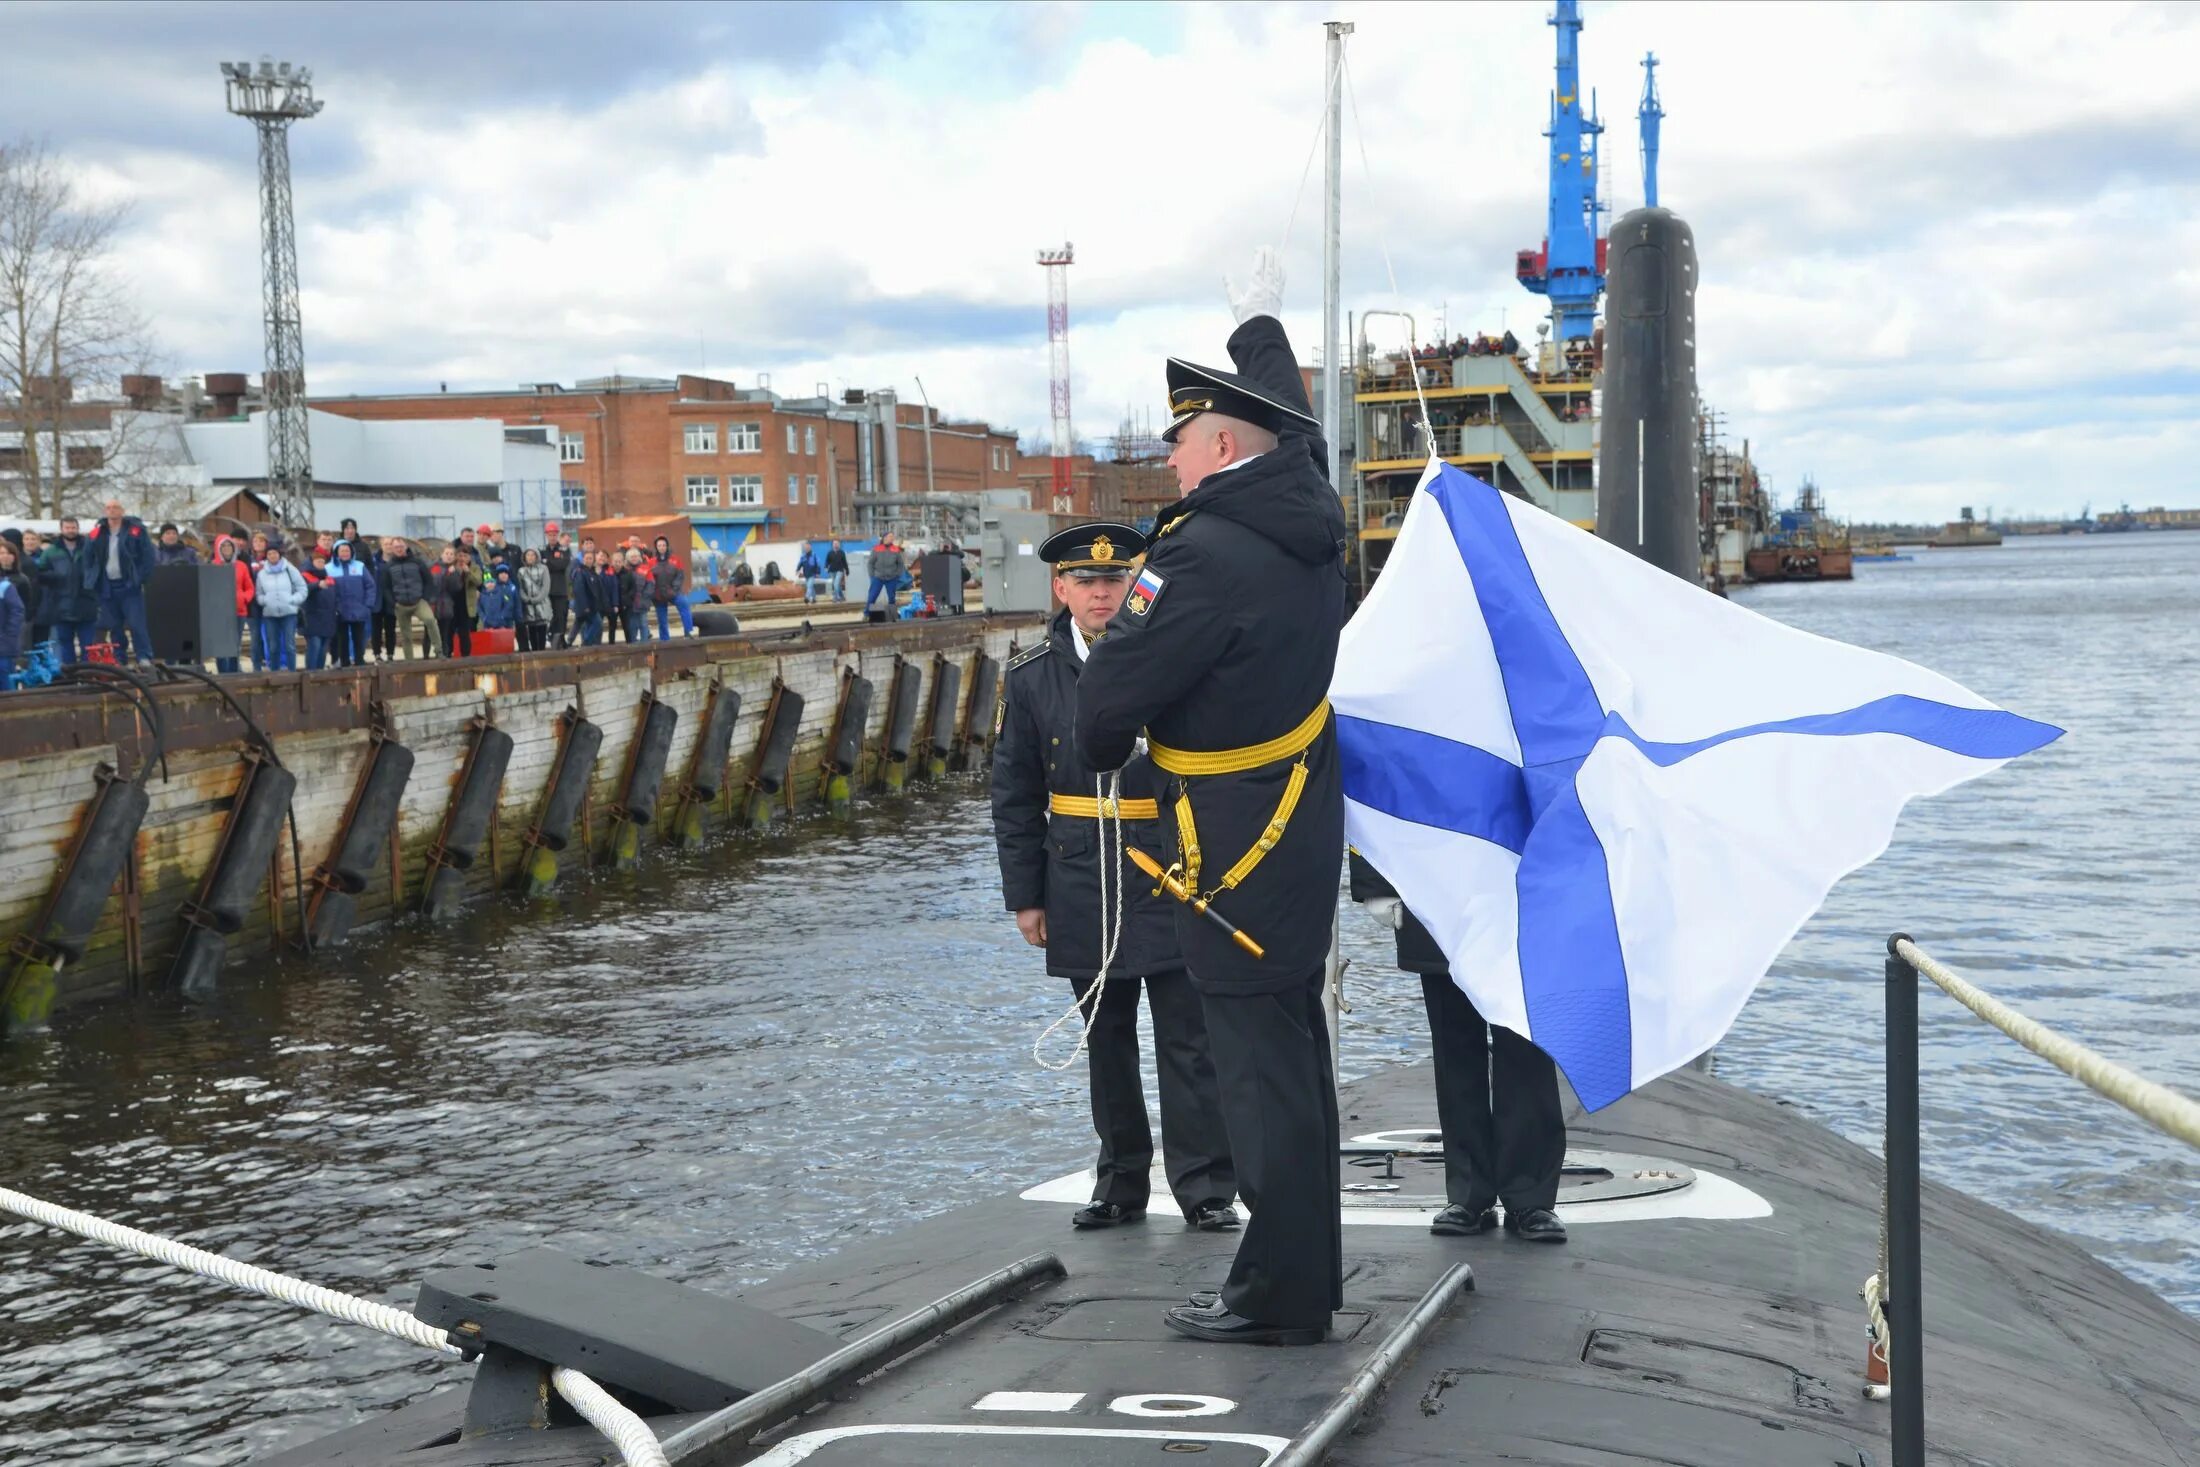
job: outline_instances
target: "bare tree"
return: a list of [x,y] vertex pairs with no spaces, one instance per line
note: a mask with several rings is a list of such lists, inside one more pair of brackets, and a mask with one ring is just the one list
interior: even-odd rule
[[135,440],[148,430],[142,415],[115,412],[110,399],[122,375],[145,371],[151,358],[148,327],[111,264],[112,247],[127,210],[86,200],[39,141],[0,144],[0,493],[34,518],[93,508],[97,499],[126,489],[126,467],[161,455]]

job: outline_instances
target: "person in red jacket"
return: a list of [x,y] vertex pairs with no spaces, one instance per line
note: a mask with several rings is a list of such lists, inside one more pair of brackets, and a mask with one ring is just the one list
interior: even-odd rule
[[[230,536],[217,536],[215,543],[215,564],[229,567],[232,577],[241,646],[250,632],[250,615],[257,586],[250,565],[241,558],[239,542]],[[238,657],[216,658],[217,672],[234,673],[240,670]]]

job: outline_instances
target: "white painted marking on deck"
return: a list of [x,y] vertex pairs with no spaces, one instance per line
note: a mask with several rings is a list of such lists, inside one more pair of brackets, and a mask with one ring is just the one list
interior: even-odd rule
[[1242,1444],[1263,1450],[1263,1464],[1271,1461],[1290,1444],[1287,1438],[1255,1434],[1091,1428],[1035,1427],[996,1425],[881,1424],[818,1430],[788,1439],[752,1463],[750,1467],[795,1467],[829,1444],[850,1439],[885,1436],[1007,1436],[1027,1438],[1132,1440]]
[[1109,1410],[1119,1414],[1152,1418],[1197,1417],[1221,1415],[1236,1409],[1237,1403],[1227,1398],[1177,1393],[1127,1395],[1118,1397],[1110,1403]]
[[1085,1392],[1016,1391],[992,1391],[975,1402],[972,1409],[980,1411],[1023,1412],[1067,1412],[1073,1410],[1084,1398]]
[[[1758,1193],[1713,1171],[1692,1164],[1696,1180],[1687,1186],[1650,1195],[1561,1203],[1556,1212],[1568,1226],[1677,1219],[1741,1220],[1771,1217],[1773,1206]],[[1357,1206],[1347,1198],[1341,1208],[1346,1226],[1427,1227],[1438,1209]],[[1019,1193],[1020,1200],[1049,1204],[1083,1205],[1093,1196],[1094,1173],[1088,1169],[1040,1184]],[[1156,1196],[1167,1195],[1167,1178],[1157,1166],[1153,1184]],[[1241,1203],[1237,1209],[1241,1217],[1250,1216]]]

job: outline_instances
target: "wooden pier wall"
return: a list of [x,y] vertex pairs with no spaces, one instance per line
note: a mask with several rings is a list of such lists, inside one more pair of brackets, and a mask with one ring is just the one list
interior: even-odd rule
[[[298,782],[292,805],[305,880],[331,856],[378,723],[416,756],[389,847],[355,906],[360,927],[419,907],[431,847],[439,838],[480,717],[514,738],[490,836],[464,882],[469,899],[514,886],[563,735],[559,716],[570,708],[602,729],[603,739],[573,843],[559,858],[560,880],[607,854],[615,823],[607,815],[623,787],[648,692],[678,714],[649,850],[666,838],[702,729],[707,698],[719,680],[742,697],[723,788],[706,817],[711,829],[745,820],[750,771],[776,681],[805,699],[786,787],[774,802],[780,815],[820,798],[820,768],[847,669],[872,681],[863,763],[852,782],[860,798],[876,797],[896,662],[923,679],[910,779],[923,778],[925,719],[941,660],[960,666],[958,734],[989,740],[993,707],[969,707],[979,657],[1000,662],[1044,633],[1040,616],[977,616],[911,623],[841,626],[788,634],[709,638],[466,660],[379,664],[367,668],[221,678],[222,685],[267,733]],[[84,956],[59,972],[56,1007],[162,988],[185,927],[184,915],[217,851],[252,744],[245,724],[212,687],[176,682],[158,690],[167,764],[149,774],[150,807]],[[13,969],[67,857],[104,765],[130,776],[154,750],[141,716],[126,696],[57,689],[0,697],[0,947],[0,984]],[[231,962],[298,937],[297,875],[287,830],[245,928],[227,940]]]

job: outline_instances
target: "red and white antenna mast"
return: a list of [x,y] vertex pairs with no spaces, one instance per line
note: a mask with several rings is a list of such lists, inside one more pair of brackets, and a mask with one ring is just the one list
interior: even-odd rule
[[1047,271],[1048,299],[1048,329],[1051,363],[1050,395],[1052,418],[1052,478],[1053,512],[1064,514],[1073,512],[1074,505],[1070,458],[1073,448],[1068,341],[1068,309],[1067,268],[1073,261],[1073,245],[1066,243],[1058,249],[1041,249],[1036,260]]

